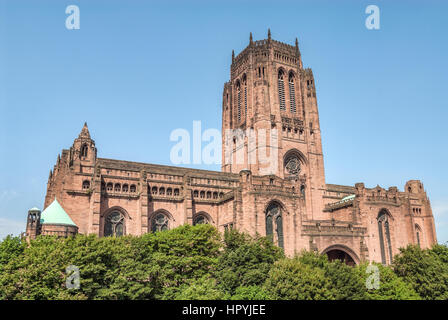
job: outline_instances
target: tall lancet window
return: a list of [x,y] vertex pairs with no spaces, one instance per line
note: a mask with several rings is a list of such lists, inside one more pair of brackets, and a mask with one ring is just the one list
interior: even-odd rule
[[237,83],[237,88],[236,86],[237,92],[237,118],[238,122],[241,121],[241,86],[239,80]]
[[284,247],[283,230],[283,225],[281,207],[277,203],[273,202],[268,207],[266,211],[266,236],[269,238],[280,247],[282,248]]
[[422,232],[420,226],[417,224],[415,224],[416,233],[417,243],[420,248],[421,246],[421,238]]
[[296,113],[296,106],[295,93],[294,76],[292,72],[289,75],[289,88],[290,106],[290,112],[292,113]]
[[88,153],[88,148],[87,144],[83,144],[81,150],[81,156],[83,157],[87,157]]
[[278,90],[279,98],[280,110],[286,111],[285,101],[285,97],[284,78],[284,74],[283,70],[279,70],[278,77]]
[[243,76],[243,81],[242,81],[244,93],[244,117],[247,118],[247,81],[245,73]]
[[389,224],[390,217],[386,210],[381,210],[377,218],[378,222],[379,237],[382,263],[385,264],[392,263],[393,258],[392,253],[391,241],[390,228],[390,222]]

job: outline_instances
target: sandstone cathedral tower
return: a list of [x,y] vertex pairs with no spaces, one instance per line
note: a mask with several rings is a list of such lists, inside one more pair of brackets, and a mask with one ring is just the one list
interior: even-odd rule
[[100,158],[86,124],[70,149],[63,150],[49,176],[43,213],[34,207],[29,213],[26,233],[31,237],[40,234],[52,234],[66,236],[78,233],[103,236],[138,235],[165,230],[185,224],[210,223],[222,231],[234,227],[253,235],[267,235],[290,256],[304,249],[328,255],[330,259],[341,259],[350,264],[356,264],[363,260],[374,261],[390,264],[400,248],[410,243],[428,247],[437,242],[433,217],[429,200],[421,182],[417,180],[409,180],[401,192],[397,187],[383,188],[366,188],[363,183],[347,186],[326,183],[314,77],[311,69],[303,68],[298,41],[290,45],[273,40],[269,30],[267,40],[253,41],[251,33],[248,47],[236,56],[232,53],[230,81],[224,84],[222,111],[222,171],[218,172]]

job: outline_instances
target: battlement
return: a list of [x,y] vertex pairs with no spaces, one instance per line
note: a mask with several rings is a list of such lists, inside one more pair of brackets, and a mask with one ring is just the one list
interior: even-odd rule
[[232,53],[231,73],[235,73],[240,66],[246,64],[249,60],[251,55],[257,58],[258,61],[268,60],[272,60],[287,64],[294,65],[300,64],[300,52],[298,46],[298,40],[296,39],[295,45],[292,45],[271,39],[269,30],[267,39],[253,41],[251,33],[250,38],[249,45],[245,48],[236,56]]

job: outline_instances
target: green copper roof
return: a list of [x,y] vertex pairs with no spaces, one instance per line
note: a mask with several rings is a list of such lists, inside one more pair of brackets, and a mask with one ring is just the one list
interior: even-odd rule
[[41,221],[40,219],[41,224],[60,224],[76,226],[76,225],[65,211],[61,206],[57,200],[56,199],[42,212],[41,217]]

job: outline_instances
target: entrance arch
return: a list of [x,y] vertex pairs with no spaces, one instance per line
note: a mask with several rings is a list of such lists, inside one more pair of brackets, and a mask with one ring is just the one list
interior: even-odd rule
[[329,261],[339,260],[350,266],[355,266],[353,265],[359,264],[360,261],[356,254],[349,248],[343,245],[332,245],[324,250],[322,253],[327,255]]

